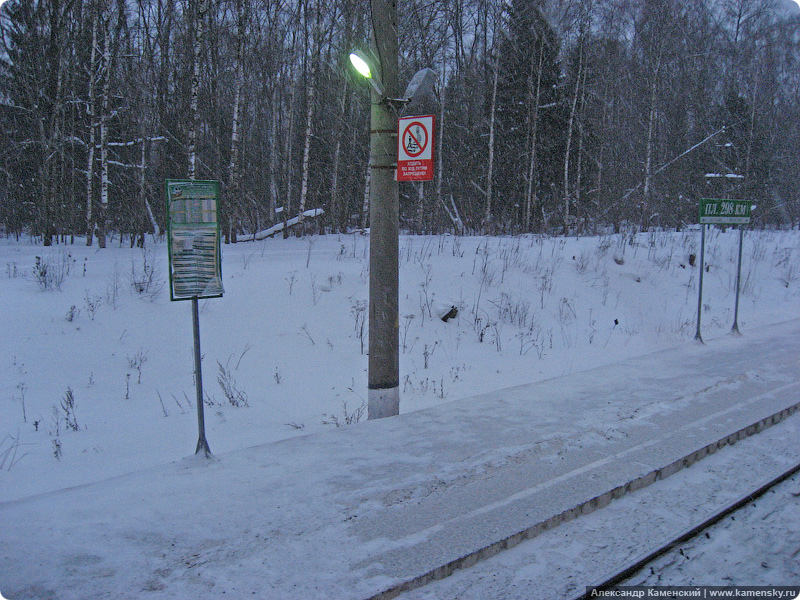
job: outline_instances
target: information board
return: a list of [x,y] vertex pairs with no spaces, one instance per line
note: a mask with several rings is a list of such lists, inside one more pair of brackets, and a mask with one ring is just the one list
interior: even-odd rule
[[751,201],[746,200],[712,199],[704,198],[699,201],[699,224],[706,224],[737,225],[750,223],[751,207]]
[[220,232],[217,214],[220,187],[217,181],[167,180],[166,184],[168,217],[168,241],[170,288],[171,300],[221,297],[223,293],[221,266]]

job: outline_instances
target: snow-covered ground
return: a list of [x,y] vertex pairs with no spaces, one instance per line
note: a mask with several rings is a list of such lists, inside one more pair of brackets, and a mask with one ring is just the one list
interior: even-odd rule
[[[0,355],[0,501],[103,479],[191,455],[197,440],[190,304],[169,301],[165,244],[149,240],[145,251],[111,244],[106,250],[77,243],[46,248],[26,241],[0,240],[0,317],[3,351]],[[699,231],[576,238],[402,237],[401,242],[401,412],[407,412],[497,389],[563,375],[694,340],[698,277]],[[212,452],[219,453],[329,428],[355,416],[366,398],[368,237],[357,234],[242,243],[223,247],[224,298],[202,301],[200,313],[207,436]],[[800,231],[748,231],[745,236],[739,325],[742,331],[800,316]],[[738,232],[711,229],[707,238],[702,322],[704,339],[727,335],[732,325]],[[459,316],[444,323],[436,315],[454,305]]]
[[[436,476],[416,453],[435,442],[436,418],[458,414],[458,400],[511,386],[571,374],[671,347],[671,370],[698,355],[694,340],[698,269],[689,258],[698,253],[698,231],[589,238],[506,238],[404,237],[401,241],[401,411],[406,412],[455,401],[427,424],[428,412],[348,430],[332,431],[362,406],[366,383],[366,348],[367,238],[359,235],[264,241],[223,247],[225,297],[201,303],[207,436],[217,461],[189,459],[196,441],[190,304],[168,301],[164,244],[151,243],[148,249],[88,248],[79,244],[49,248],[3,240],[0,249],[3,352],[0,356],[0,509],[13,526],[4,530],[0,592],[6,578],[21,597],[43,597],[57,589],[66,598],[101,597],[111,589],[119,597],[197,597],[198,589],[251,597],[251,591],[281,590],[275,598],[307,597],[315,588],[340,598],[362,597],[380,575],[350,570],[388,542],[377,539],[359,546],[351,528],[377,517],[382,501],[398,496],[391,459],[411,471],[405,484]],[[629,532],[648,542],[656,519],[680,524],[736,492],[728,482],[750,483],[741,472],[761,475],[797,460],[798,415],[665,480],[544,535],[443,582],[414,591],[407,598],[520,598],[549,588],[553,598],[565,597],[606,571],[606,567],[559,578],[553,574],[588,556],[620,562],[641,552],[630,534],[612,542],[608,532]],[[785,321],[800,316],[800,232],[747,232],[739,322],[744,338],[762,339],[767,331],[787,333]],[[710,347],[748,347],[730,334],[738,233],[714,230],[708,235],[702,333]],[[758,520],[784,530],[780,545],[758,542],[752,573],[765,572],[763,583],[795,583],[774,578],[796,577],[798,534],[796,480]],[[376,431],[390,439],[418,415],[426,422],[405,459],[363,455],[362,447]],[[726,529],[709,539],[737,548],[736,561],[747,559],[742,536]],[[488,458],[475,448],[476,465],[458,462],[462,446],[452,441],[458,467],[479,473]],[[661,354],[636,361],[647,380]],[[26,498],[31,495],[119,476],[94,486]],[[676,576],[675,582],[705,570],[702,560]],[[444,323],[435,315],[455,305],[459,316]],[[259,445],[326,429],[331,434]],[[652,572],[650,583],[671,581],[660,567]],[[497,450],[510,463],[518,447]],[[653,507],[653,518],[642,517],[642,505]],[[711,493],[707,507],[698,490]],[[693,557],[705,551],[686,546]],[[541,588],[542,576],[555,587]],[[726,550],[718,544],[707,555]]]
[[[690,344],[555,379],[499,391],[403,415],[216,455],[212,460],[193,457],[92,484],[0,503],[0,588],[12,600],[55,598],[66,600],[165,598],[364,599],[420,575],[550,516],[568,516],[572,508],[650,471],[781,409],[797,406],[800,318],[747,332],[747,338],[725,336],[702,346]],[[638,554],[669,527],[685,528],[721,501],[735,497],[800,460],[800,416],[796,415],[597,511],[564,523],[517,547],[418,591],[414,598],[562,599]],[[736,543],[725,574],[750,584],[759,582],[752,573],[771,580],[800,577],[792,553],[799,542],[795,496],[782,498],[780,542]],[[770,571],[757,566],[767,559]]]

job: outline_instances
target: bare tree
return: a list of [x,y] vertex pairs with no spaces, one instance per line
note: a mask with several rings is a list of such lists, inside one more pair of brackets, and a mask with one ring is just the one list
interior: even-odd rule
[[[709,191],[703,173],[726,169],[744,176],[743,187],[731,191],[760,200],[765,220],[799,220],[800,162],[796,155],[797,133],[784,125],[798,119],[798,15],[783,11],[777,0],[568,0],[441,0],[405,0],[399,4],[400,78],[405,82],[418,68],[433,67],[440,75],[437,98],[414,109],[437,115],[437,165],[434,185],[403,186],[400,219],[410,230],[424,232],[452,228],[513,233],[571,227],[577,215],[594,224],[678,225],[694,218],[693,198]],[[325,207],[324,227],[334,231],[367,224],[365,191],[369,110],[366,83],[348,72],[347,52],[366,43],[370,26],[368,3],[363,0],[285,2],[278,0],[49,0],[5,3],[0,21],[0,124],[6,144],[0,150],[0,221],[8,232],[30,231],[48,245],[85,233],[87,244],[130,231],[132,240],[166,222],[162,180],[183,174],[199,178],[202,174],[225,182],[221,211],[228,240],[316,207]]]
[[87,68],[87,73],[89,81],[87,111],[89,135],[88,141],[86,176],[86,246],[92,246],[95,228],[93,210],[95,156],[97,107],[96,102],[96,89],[98,74],[100,70],[97,64],[98,27],[99,13],[97,4],[92,2],[89,6],[92,25],[90,59]]
[[189,109],[190,107],[187,155],[188,159],[188,178],[194,180],[197,175],[197,141],[200,124],[199,103],[200,77],[200,62],[203,40],[203,18],[207,9],[206,0],[189,0],[189,22],[192,63],[190,96]]
[[[242,194],[239,159],[240,151],[241,106],[243,98],[244,76],[244,55],[247,23],[249,16],[249,0],[236,0],[236,60],[234,82],[234,96],[232,112],[230,155],[228,169],[229,187],[229,195],[238,203]],[[236,243],[236,216],[237,206],[229,201],[228,228],[230,242]]]

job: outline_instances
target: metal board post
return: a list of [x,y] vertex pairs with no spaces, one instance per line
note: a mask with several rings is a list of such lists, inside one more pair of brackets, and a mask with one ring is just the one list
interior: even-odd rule
[[699,265],[700,269],[699,273],[698,296],[697,326],[695,340],[699,341],[701,344],[704,343],[702,339],[701,332],[702,297],[704,265],[705,233],[706,225],[701,223],[701,244],[700,261]]
[[737,269],[735,293],[735,301],[734,320],[731,332],[737,335],[741,335],[738,324],[739,299],[740,295],[740,286],[741,274],[742,256],[743,238],[744,230],[740,225],[739,232],[739,241],[738,256]]
[[194,352],[195,381],[198,427],[198,439],[195,454],[199,454],[202,451],[208,458],[211,454],[205,432],[204,413],[201,360],[198,299],[194,296],[191,303],[192,307],[193,325]]

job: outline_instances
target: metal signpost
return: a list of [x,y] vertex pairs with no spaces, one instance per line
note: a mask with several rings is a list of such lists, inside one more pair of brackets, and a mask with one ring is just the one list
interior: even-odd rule
[[196,398],[199,434],[196,453],[204,452],[207,457],[211,454],[205,435],[200,344],[198,299],[222,297],[223,293],[221,266],[220,231],[217,216],[219,193],[219,181],[166,180],[168,224],[168,239],[170,294],[172,301],[191,300],[192,304]]
[[701,252],[698,303],[697,328],[695,339],[702,343],[700,328],[702,307],[703,274],[705,267],[704,258],[705,236],[705,229],[708,224],[727,225],[739,225],[739,242],[735,297],[734,321],[731,333],[740,334],[738,323],[738,311],[739,303],[743,237],[744,230],[742,226],[750,223],[751,215],[751,201],[747,200],[715,199],[702,198],[699,203],[699,221],[701,228]]

